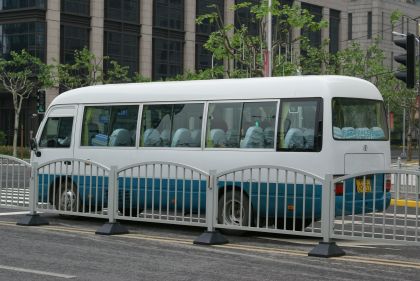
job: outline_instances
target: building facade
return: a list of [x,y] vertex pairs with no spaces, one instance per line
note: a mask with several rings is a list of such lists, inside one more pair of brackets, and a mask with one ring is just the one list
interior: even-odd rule
[[[215,24],[196,25],[196,17],[209,11],[209,4],[216,4],[225,24],[247,24],[251,33],[259,30],[249,22],[249,12],[242,11],[235,14],[229,7],[244,0],[17,0],[0,0],[0,35],[1,53],[5,56],[12,50],[26,49],[49,64],[72,62],[74,51],[87,47],[98,57],[108,56],[122,65],[129,66],[131,73],[137,72],[154,80],[159,80],[187,72],[210,67],[214,62],[211,55],[203,46],[211,32],[216,30]],[[348,0],[344,1],[326,0],[282,0],[286,4],[293,3],[309,10],[316,20],[324,19],[329,22],[329,28],[308,34],[312,44],[320,44],[325,38],[330,40],[329,52],[335,52],[346,47],[353,39],[366,46],[370,44],[378,37],[382,39],[381,48],[387,53],[389,65],[393,67],[392,57],[394,52],[403,52],[394,47],[392,31],[418,33],[416,19],[420,14],[420,1],[406,0]],[[4,131],[8,137],[8,143],[11,142],[13,131],[13,109],[10,94],[2,92],[0,96],[0,131]],[[36,111],[34,99],[26,100],[22,112],[24,140],[28,143],[30,132],[35,130],[39,121]],[[405,16],[399,24],[392,27],[390,21],[391,13],[396,10],[401,11]],[[59,93],[58,89],[47,89],[46,101],[48,105]],[[292,36],[299,36],[303,31],[294,28]]]

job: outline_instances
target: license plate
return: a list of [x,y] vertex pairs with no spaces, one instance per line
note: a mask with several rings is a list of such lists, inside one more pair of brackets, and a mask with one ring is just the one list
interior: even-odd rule
[[356,179],[356,188],[357,192],[361,193],[364,192],[372,192],[371,183],[370,179],[365,179],[367,180],[361,179]]

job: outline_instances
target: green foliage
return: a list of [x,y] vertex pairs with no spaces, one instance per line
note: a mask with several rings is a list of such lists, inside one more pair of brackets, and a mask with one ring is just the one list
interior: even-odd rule
[[[230,77],[254,77],[263,75],[264,58],[263,53],[267,48],[265,35],[266,23],[266,17],[269,11],[271,11],[274,23],[273,51],[285,46],[290,46],[299,41],[303,40],[306,37],[300,36],[289,41],[289,35],[293,27],[300,28],[304,28],[309,31],[315,31],[327,26],[327,21],[316,22],[313,15],[298,6],[281,5],[278,0],[273,0],[271,10],[269,9],[267,0],[264,0],[257,3],[247,1],[232,6],[231,8],[234,12],[243,9],[249,9],[253,19],[258,26],[260,31],[258,36],[250,35],[247,26],[243,25],[238,28],[231,24],[224,24],[222,15],[218,11],[199,16],[196,23],[200,24],[206,21],[218,23],[219,30],[210,34],[209,38],[204,47],[210,51],[217,60],[226,60],[236,65],[235,69],[229,69],[227,75]],[[278,69],[274,69],[276,73],[285,72],[290,73],[293,68],[289,62],[288,57],[282,58],[280,57],[276,60]],[[295,70],[299,68],[294,67]]]
[[394,10],[396,11],[393,11],[390,17],[391,21],[391,25],[394,26],[395,26],[395,25],[401,18],[403,14],[398,10]]
[[215,79],[219,79],[223,78],[224,70],[223,66],[216,66],[215,68],[209,69],[199,70],[199,71],[195,73],[191,72],[188,72],[184,74],[178,75],[174,77],[166,79],[166,81],[174,81],[195,80],[204,80]]
[[7,57],[0,57],[0,80],[7,92],[11,93],[15,112],[14,125],[13,148],[13,155],[16,156],[17,150],[17,141],[18,129],[20,122],[20,113],[23,101],[27,99],[39,89],[53,86],[53,80],[51,70],[51,66],[46,65],[37,57],[33,56],[25,50],[21,50],[20,52],[11,51]]
[[[134,81],[137,81],[142,78],[137,74],[132,78],[129,74],[129,66],[122,66],[115,61],[109,59],[109,57],[98,57],[86,48],[75,51],[74,58],[74,63],[70,64],[57,64],[58,83],[67,90],[91,85],[115,83],[126,83]],[[103,65],[104,63],[109,65],[106,72],[104,71]]]
[[8,146],[0,145],[0,154],[3,155],[15,156],[16,157],[18,156],[22,158],[23,159],[29,159],[30,157],[30,149],[25,147],[21,148],[22,147],[18,147],[16,151],[16,155],[13,154],[13,146]]

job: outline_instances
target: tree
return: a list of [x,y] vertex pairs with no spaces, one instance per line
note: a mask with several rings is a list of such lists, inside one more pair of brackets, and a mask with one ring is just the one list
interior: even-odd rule
[[[237,65],[236,69],[229,69],[228,74],[229,77],[248,77],[263,76],[264,60],[264,52],[267,48],[266,43],[266,17],[269,11],[268,1],[264,0],[259,3],[255,3],[246,1],[232,6],[232,8],[235,12],[243,9],[249,9],[252,19],[259,29],[258,35],[254,35],[250,34],[247,26],[243,25],[236,27],[232,24],[225,24],[223,20],[223,16],[216,5],[208,6],[214,8],[214,12],[199,16],[196,23],[201,24],[206,21],[217,25],[218,30],[210,34],[209,38],[204,47],[210,51],[216,60],[221,60],[226,59],[229,67],[233,63]],[[317,31],[328,24],[324,21],[316,22],[313,16],[306,10],[294,5],[293,6],[283,5],[277,0],[273,0],[271,10],[274,24],[273,29],[273,42],[272,46],[273,50],[278,50],[289,49],[289,56],[279,56],[273,62],[273,68],[279,68],[286,69],[288,73],[295,72],[299,69],[298,64],[290,59],[290,55],[293,45],[302,40],[305,36],[300,35],[295,38],[290,38],[292,28],[303,28],[309,31]]]
[[[86,48],[74,52],[74,62],[71,64],[58,64],[57,66],[58,84],[65,90],[94,85],[116,83],[140,82],[151,81],[137,73],[130,77],[129,68],[128,66],[122,66],[117,62],[106,56],[104,57],[98,57]],[[103,68],[104,63],[108,66],[106,70]]]
[[0,58],[0,80],[5,88],[12,96],[14,109],[15,113],[14,124],[13,149],[13,156],[17,156],[17,148],[18,130],[20,123],[20,118],[19,120],[23,100],[27,99],[39,89],[43,88],[47,88],[53,85],[53,81],[51,73],[51,67],[45,64],[38,58],[33,56],[25,50],[19,52],[11,51],[7,59],[4,57]]

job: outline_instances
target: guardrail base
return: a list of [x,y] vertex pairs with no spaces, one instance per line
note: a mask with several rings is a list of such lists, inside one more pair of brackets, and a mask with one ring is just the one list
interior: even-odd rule
[[17,222],[16,224],[22,226],[32,226],[49,225],[49,224],[48,220],[47,220],[39,215],[40,214],[30,214],[26,215]]
[[95,234],[102,235],[112,235],[127,234],[129,233],[128,229],[124,226],[117,222],[113,223],[109,223],[109,222],[101,226],[95,233]]
[[330,257],[337,257],[345,255],[345,253],[341,248],[337,246],[335,242],[319,242],[319,244],[313,249],[308,253],[308,256],[321,257],[329,258]]
[[220,232],[216,231],[206,231],[200,235],[197,239],[195,239],[193,243],[195,244],[204,245],[217,245],[229,243],[229,242]]

